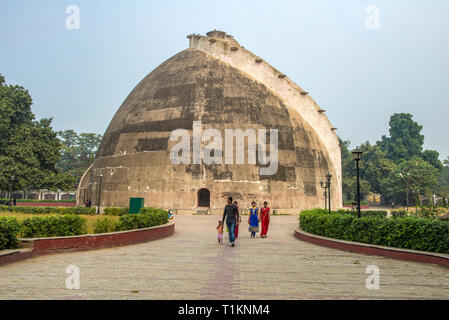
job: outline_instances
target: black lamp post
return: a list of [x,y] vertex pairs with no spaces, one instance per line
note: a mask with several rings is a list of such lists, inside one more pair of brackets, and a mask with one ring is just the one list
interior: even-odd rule
[[357,193],[356,198],[357,196],[356,202],[357,200],[357,215],[359,219],[361,215],[360,208],[360,191],[359,172],[359,162],[362,157],[362,152],[358,147],[352,152],[353,156],[353,157],[356,162],[356,181]]
[[97,210],[97,214],[100,214],[100,205],[101,197],[102,181],[103,175],[101,174],[98,175],[99,179],[99,188],[98,199]]
[[323,190],[324,188],[323,195],[324,193],[325,209],[327,209],[327,184],[326,184],[322,181],[320,181],[320,185]]
[[331,214],[331,183],[331,179],[332,175],[329,173],[327,173],[326,178],[326,185],[328,193],[328,202],[329,214]]

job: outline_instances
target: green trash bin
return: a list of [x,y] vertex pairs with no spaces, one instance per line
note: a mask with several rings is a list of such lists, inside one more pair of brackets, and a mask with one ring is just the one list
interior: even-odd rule
[[144,198],[130,198],[129,203],[129,213],[132,214],[138,214],[140,210],[140,209],[144,207]]

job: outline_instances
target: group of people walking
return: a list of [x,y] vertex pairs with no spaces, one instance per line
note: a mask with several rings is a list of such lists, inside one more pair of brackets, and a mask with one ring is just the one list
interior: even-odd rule
[[[226,205],[224,209],[223,218],[219,220],[217,228],[218,234],[218,242],[223,244],[223,231],[225,223],[229,234],[229,242],[233,248],[235,244],[235,240],[238,236],[239,232],[239,226],[242,220],[237,201],[233,201],[232,197],[228,197]],[[265,201],[262,208],[258,208],[255,201],[253,201],[249,210],[249,215],[248,222],[249,226],[248,230],[251,238],[254,238],[259,231],[259,222],[261,223],[260,238],[266,238],[267,236],[268,228],[270,220],[270,209],[267,202]]]

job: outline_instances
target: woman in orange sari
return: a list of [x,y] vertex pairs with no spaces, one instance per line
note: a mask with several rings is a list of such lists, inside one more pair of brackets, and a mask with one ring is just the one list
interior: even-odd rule
[[260,209],[260,217],[262,226],[261,227],[261,233],[260,235],[262,238],[266,238],[268,230],[269,223],[270,221],[270,209],[267,205],[269,204],[265,201],[264,203],[264,207]]

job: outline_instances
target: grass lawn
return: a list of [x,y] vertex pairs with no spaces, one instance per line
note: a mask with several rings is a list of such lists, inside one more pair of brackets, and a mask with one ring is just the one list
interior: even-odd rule
[[[43,217],[46,216],[57,216],[60,214],[27,214],[3,211],[4,212],[0,212],[0,217],[16,217],[19,221],[35,216]],[[93,234],[94,232],[94,223],[98,218],[103,217],[105,216],[103,215],[78,215],[87,219],[87,230],[89,234]],[[119,216],[106,216],[108,217],[115,220],[119,221]]]

